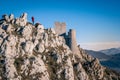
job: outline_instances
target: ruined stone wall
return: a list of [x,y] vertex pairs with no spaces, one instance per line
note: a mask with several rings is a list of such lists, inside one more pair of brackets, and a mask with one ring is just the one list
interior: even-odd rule
[[66,25],[63,21],[63,23],[57,22],[56,21],[54,26],[56,27],[54,28],[56,33],[59,35],[67,34],[66,33]]

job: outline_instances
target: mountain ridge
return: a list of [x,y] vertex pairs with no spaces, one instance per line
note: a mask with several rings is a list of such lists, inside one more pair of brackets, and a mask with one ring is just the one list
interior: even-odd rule
[[100,60],[104,59],[108,59],[112,56],[106,55],[106,54],[99,51],[87,50],[85,50],[85,51],[94,57],[99,59]]
[[120,53],[120,48],[112,48],[108,49],[100,50],[100,52],[105,53],[107,55],[111,55],[115,54]]
[[[120,53],[109,55],[107,55],[101,52],[97,51],[89,50],[85,50],[86,52],[94,57],[99,59],[101,64],[104,66],[105,66],[114,70],[118,72],[120,72],[120,64],[119,66],[120,62],[119,59],[120,61]],[[118,49],[118,48],[117,47],[117,49]],[[113,52],[114,52],[114,51],[113,50]]]
[[2,19],[0,21],[0,79],[5,80],[111,80],[115,79],[118,80],[120,79],[120,75],[117,73],[101,65],[98,59],[91,56],[86,53],[82,48],[78,47],[78,52],[80,53],[76,53],[72,52],[70,48],[66,45],[65,40],[63,37],[56,34],[55,30],[51,28],[47,29],[45,29],[43,25],[38,23],[34,25],[29,22],[27,22],[27,15],[28,14],[24,13],[18,18],[14,18],[14,16],[12,13],[9,17],[8,15],[3,15]]

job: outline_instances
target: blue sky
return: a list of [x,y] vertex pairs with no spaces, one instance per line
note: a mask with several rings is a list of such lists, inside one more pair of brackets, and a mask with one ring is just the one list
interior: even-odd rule
[[[28,14],[28,20],[31,21],[31,16],[34,16],[35,18],[35,22],[39,22],[43,24],[46,28],[53,27],[55,21],[66,22],[67,26],[67,29],[75,29],[77,33],[77,40],[78,44],[82,44],[80,45],[84,48],[90,49],[97,50],[103,49],[102,46],[108,46],[104,48],[109,48],[110,45],[112,47],[120,47],[119,41],[120,43],[120,36],[119,38],[120,32],[120,1],[118,0],[5,0],[0,0],[0,16],[3,14],[8,14],[12,13],[16,16],[14,17],[19,17],[23,12],[27,12]],[[112,45],[115,43],[117,45]],[[108,45],[109,42],[109,46]],[[101,49],[100,47],[101,45]],[[96,48],[97,47],[99,48]]]

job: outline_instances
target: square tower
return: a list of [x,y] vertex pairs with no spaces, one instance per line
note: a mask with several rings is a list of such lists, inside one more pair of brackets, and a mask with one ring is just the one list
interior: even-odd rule
[[65,35],[66,33],[66,23],[62,22],[63,23],[57,22],[56,21],[54,25],[55,27],[54,28],[56,33],[59,35]]

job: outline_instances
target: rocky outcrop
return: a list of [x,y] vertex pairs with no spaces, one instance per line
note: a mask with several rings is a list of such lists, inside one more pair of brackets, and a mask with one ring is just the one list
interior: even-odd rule
[[27,15],[25,12],[21,17],[16,19],[15,20],[14,15],[9,15],[11,16],[4,15],[2,19],[0,21],[0,79],[3,80],[114,80],[112,79],[119,80],[120,76],[116,73],[112,71],[105,68],[106,67],[101,66],[98,60],[99,59],[94,58],[89,55],[82,49],[78,47],[79,50],[78,55],[73,53],[70,49],[65,43],[63,37],[59,36],[56,33],[53,28],[47,29],[45,29],[43,25],[39,24],[38,23],[34,25],[29,22],[27,22]]

